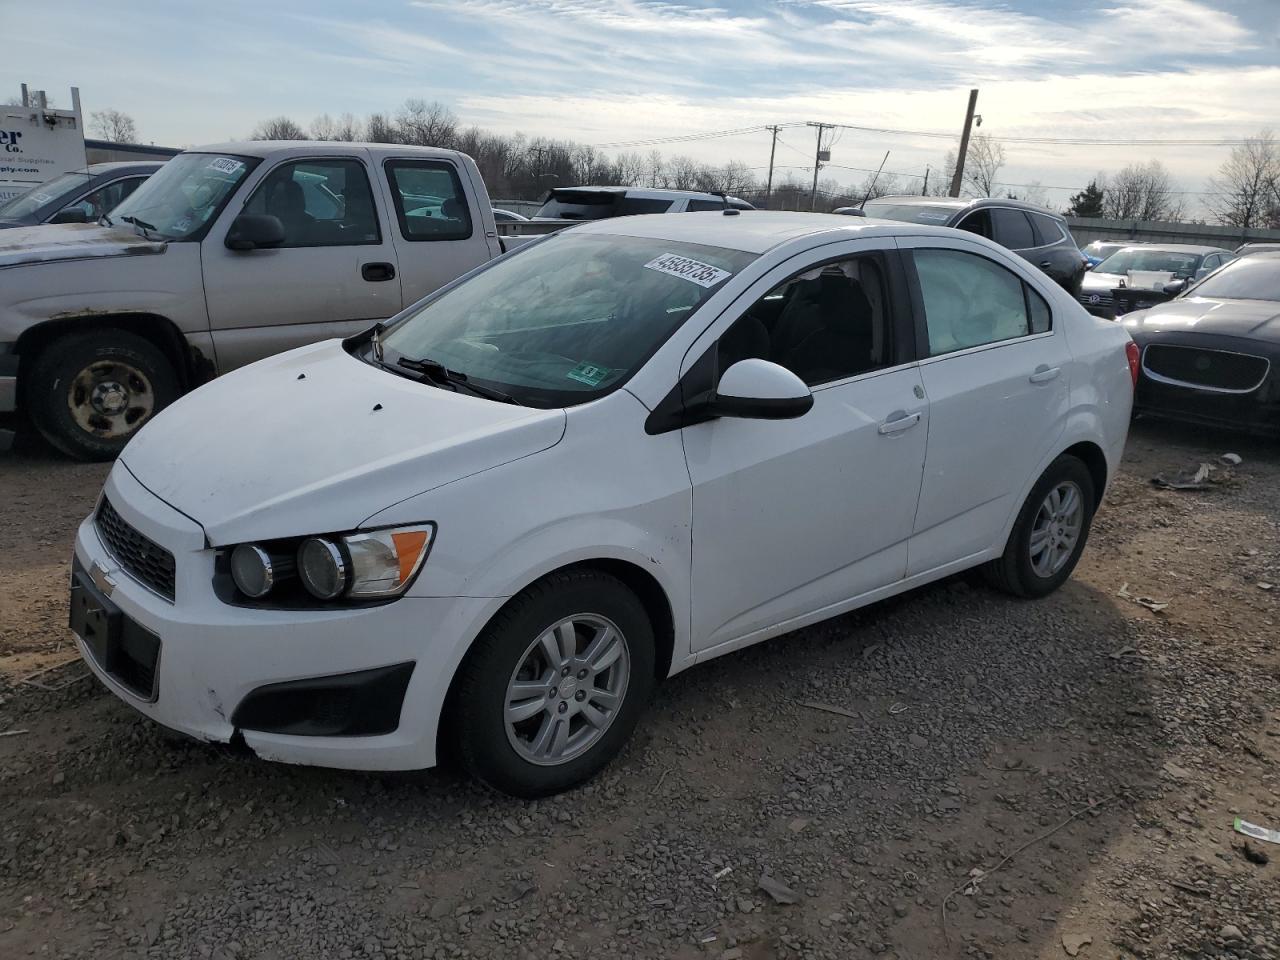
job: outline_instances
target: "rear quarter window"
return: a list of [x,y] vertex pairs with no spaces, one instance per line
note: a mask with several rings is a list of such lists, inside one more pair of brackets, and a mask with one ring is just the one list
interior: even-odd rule
[[384,166],[402,236],[408,241],[442,241],[467,239],[472,235],[473,227],[468,200],[457,171],[452,164],[444,161],[389,159]]

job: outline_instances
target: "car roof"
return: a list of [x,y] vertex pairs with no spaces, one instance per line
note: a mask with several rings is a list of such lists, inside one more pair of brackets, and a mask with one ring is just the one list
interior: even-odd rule
[[585,221],[571,229],[573,234],[603,234],[676,241],[732,249],[755,254],[761,254],[785,242],[801,237],[829,234],[832,240],[927,235],[954,237],[957,232],[950,228],[832,214],[774,211],[753,211],[727,216],[721,210],[678,214],[654,214]]
[[113,173],[146,172],[153,172],[163,166],[165,161],[110,161],[91,164],[77,172],[83,172],[95,176]]
[[995,207],[1009,207],[1037,213],[1059,220],[1064,220],[1062,215],[1048,208],[1029,202],[1015,199],[998,197],[962,198],[912,195],[886,195],[867,201],[869,203],[888,201],[902,205],[938,206],[956,210]]
[[283,140],[270,141],[235,141],[192,147],[186,153],[220,153],[268,160],[281,156],[336,156],[351,155],[364,151],[376,157],[426,157],[457,158],[463,156],[457,151],[442,148],[400,144],[360,142],[356,141]]
[[1196,254],[1223,253],[1232,253],[1230,249],[1208,245],[1165,243],[1156,243],[1150,242],[1136,243],[1126,242],[1124,249],[1139,249],[1146,251]]
[[[624,194],[631,197],[653,199],[673,199],[690,198],[721,202],[721,195],[694,190],[619,186],[615,185],[611,186],[561,186],[552,188],[551,192],[553,195],[562,191]],[[740,201],[738,197],[729,194],[728,199]]]

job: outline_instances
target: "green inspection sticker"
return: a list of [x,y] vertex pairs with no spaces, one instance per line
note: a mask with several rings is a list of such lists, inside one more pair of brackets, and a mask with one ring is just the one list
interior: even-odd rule
[[581,362],[566,374],[567,378],[572,379],[593,387],[599,386],[613,371],[609,368],[600,366],[585,362]]

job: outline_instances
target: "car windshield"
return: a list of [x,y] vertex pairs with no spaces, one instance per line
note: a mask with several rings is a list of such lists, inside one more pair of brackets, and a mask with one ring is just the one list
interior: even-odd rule
[[26,192],[13,197],[0,206],[0,218],[16,219],[28,216],[53,203],[88,184],[91,179],[90,174],[79,172],[64,173],[45,183],[35,186]]
[[1280,256],[1255,256],[1237,259],[1213,274],[1188,292],[1188,296],[1224,299],[1239,299],[1280,301]]
[[917,203],[904,203],[899,201],[885,200],[868,202],[862,207],[867,217],[922,224],[946,226],[957,213],[957,209],[952,206]]
[[1106,258],[1118,250],[1123,248],[1123,244],[1094,241],[1084,248],[1084,252],[1100,258]]
[[1194,275],[1203,257],[1199,254],[1140,248],[1126,248],[1111,255],[1094,268],[1094,273],[1105,274],[1126,274],[1132,271],[1150,271],[1172,274],[1175,278],[1188,279]]
[[397,322],[383,337],[386,363],[394,365],[396,359],[429,360],[510,395],[527,406],[552,407],[577,404],[608,393],[626,381],[722,284],[756,258],[752,253],[668,240],[595,234],[575,235],[571,230],[532,245],[494,263]]
[[127,199],[110,213],[112,220],[118,222],[131,218],[139,228],[154,237],[169,240],[199,239],[207,226],[218,214],[229,197],[251,169],[259,163],[259,159],[206,153],[183,153],[168,161]]

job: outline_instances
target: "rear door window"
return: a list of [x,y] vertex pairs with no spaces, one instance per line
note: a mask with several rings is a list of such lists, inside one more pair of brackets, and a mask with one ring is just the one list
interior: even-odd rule
[[1023,211],[1006,208],[996,208],[991,211],[993,230],[993,240],[1003,246],[1010,249],[1027,249],[1037,245],[1030,221]]
[[473,226],[466,194],[454,165],[442,161],[393,159],[386,161],[385,167],[402,236],[408,241],[442,241],[467,239],[472,235]]
[[1049,331],[1051,318],[1047,303],[1010,270],[979,255],[951,249],[917,249],[913,258],[925,315],[929,355],[933,356]]
[[1035,213],[1028,214],[1033,226],[1037,246],[1047,246],[1057,243],[1062,239],[1063,233],[1059,223],[1051,217]]

